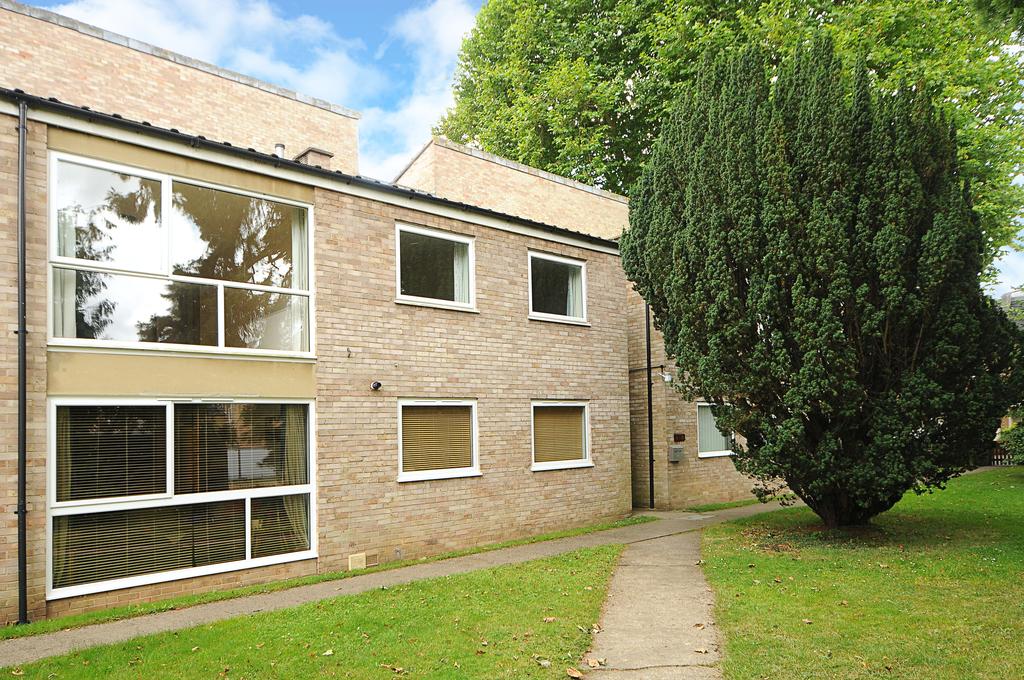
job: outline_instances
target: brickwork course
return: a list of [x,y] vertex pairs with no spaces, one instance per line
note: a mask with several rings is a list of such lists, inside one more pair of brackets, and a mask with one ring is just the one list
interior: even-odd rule
[[[381,562],[423,556],[621,517],[635,505],[646,505],[647,443],[643,304],[624,276],[613,242],[574,237],[553,227],[604,238],[615,237],[625,228],[628,205],[624,198],[437,140],[404,172],[404,180],[443,197],[510,215],[486,216],[455,204],[351,187],[345,176],[277,169],[271,157],[257,161],[110,126],[82,115],[73,121],[50,111],[32,112],[27,147],[28,594],[30,618],[36,619],[347,568],[350,555],[362,553]],[[316,558],[46,601],[47,399],[56,396],[223,396],[223,380],[233,381],[242,396],[316,399]],[[105,162],[139,159],[140,167],[309,202],[313,209],[316,358],[276,362],[268,357],[187,356],[164,352],[81,352],[48,346],[48,157],[51,150],[74,151],[77,145]],[[291,158],[312,147],[306,161],[333,170],[356,171],[356,113],[114,35],[40,10],[0,0],[0,85],[153,124],[267,153],[280,141]],[[0,101],[0,301],[8,329],[0,341],[2,391],[0,453],[0,623],[17,618],[17,504],[17,121],[11,101]],[[398,484],[398,399],[464,398],[477,400],[480,477]],[[395,300],[395,225],[400,222],[475,238],[476,311],[459,311],[398,304]],[[683,401],[655,376],[656,506],[666,508],[739,497],[750,489],[726,458],[698,460],[692,446],[684,463],[666,463],[667,447],[676,431],[695,443],[696,405]],[[584,400],[590,404],[592,468],[531,472],[531,399]],[[529,320],[527,253],[530,249],[586,261],[588,326]],[[85,380],[82,366],[109,371],[103,380]],[[655,364],[667,364],[660,337],[654,336]],[[552,225],[550,230],[516,218]]]

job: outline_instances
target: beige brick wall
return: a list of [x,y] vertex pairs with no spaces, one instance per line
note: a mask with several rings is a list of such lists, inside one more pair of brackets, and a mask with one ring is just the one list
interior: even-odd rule
[[[44,126],[30,122],[26,165],[27,189],[27,256],[34,265],[27,268],[27,330],[28,426],[27,430],[28,556],[30,615],[38,616],[44,611],[45,547],[45,525],[46,389],[47,279],[46,266],[46,155]],[[18,405],[17,372],[17,118],[0,114],[0,216],[0,316],[4,321],[0,344],[0,436],[0,595],[0,623],[16,619],[17,609],[17,456],[17,409]]]
[[[626,283],[617,257],[522,236],[325,191],[317,191],[318,354],[321,557],[325,569],[341,568],[349,552],[378,551],[382,558],[412,557],[621,516],[630,508],[626,316],[620,295]],[[402,398],[477,398],[481,477],[397,484],[397,399]],[[394,222],[398,221],[475,236],[477,304],[480,314],[395,304]],[[531,399],[590,399],[594,468],[531,473]],[[527,320],[527,247],[587,260],[589,327]],[[378,393],[369,388],[375,379],[384,385]]]
[[0,2],[0,86],[21,89],[30,94],[48,97],[168,128],[270,153],[276,143],[284,143],[289,159],[313,145],[334,153],[332,168],[355,174],[358,164],[356,116],[327,109],[328,103],[312,104],[282,93],[287,91],[141,44],[137,50],[82,32],[104,33],[98,29],[60,18],[70,26],[81,26],[81,31],[26,14],[54,17],[51,13],[5,1]]
[[[46,245],[46,128],[33,123],[30,135],[29,182],[29,294],[30,468],[29,561],[31,618],[40,618],[347,567],[347,556],[354,552],[378,552],[381,561],[420,556],[620,517],[630,512],[630,436],[626,314],[621,298],[626,282],[617,257],[320,189],[314,191],[318,357],[316,362],[319,560],[240,571],[45,603]],[[16,303],[15,119],[0,115],[0,178],[0,278],[0,305],[5,306],[8,332],[0,340],[0,360],[4,364],[0,447],[0,624],[15,619],[17,602],[16,483],[16,338],[13,333]],[[465,397],[478,399],[480,477],[397,484],[397,399],[401,397]],[[394,230],[396,220],[475,236],[478,314],[395,304]],[[593,468],[531,473],[530,400],[550,398],[590,400]],[[587,260],[589,327],[527,320],[527,248],[536,248]],[[369,388],[375,379],[385,386],[377,393]]]
[[[675,375],[675,366],[666,355],[663,337],[652,325],[651,348],[653,381],[652,396],[654,430],[655,484],[655,506],[664,509],[679,509],[706,503],[738,500],[751,497],[752,481],[736,471],[729,457],[699,458],[697,454],[697,404],[684,399],[660,374]],[[649,456],[647,430],[646,357],[644,305],[640,296],[631,290],[628,297],[630,366],[632,478],[633,505],[640,508],[649,506]],[[668,463],[668,454],[676,433],[683,434],[683,461]]]
[[624,197],[526,166],[440,138],[435,138],[398,178],[397,183],[451,199],[560,227],[605,238],[617,239],[628,224],[628,203]]

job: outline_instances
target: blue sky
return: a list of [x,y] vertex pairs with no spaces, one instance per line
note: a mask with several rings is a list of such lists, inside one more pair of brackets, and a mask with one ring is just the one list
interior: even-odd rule
[[482,0],[340,0],[334,2],[286,0],[74,0],[32,3],[85,22],[355,109],[364,114],[360,124],[360,172],[388,181],[428,138],[432,127],[451,103],[451,79],[462,38],[470,30]]
[[[360,125],[360,172],[389,181],[429,137],[430,130],[451,103],[451,79],[462,38],[469,30],[483,0],[342,0],[330,1],[272,0],[72,0],[64,2],[37,2],[33,3],[94,25],[359,110],[363,115]],[[997,296],[1013,286],[1024,286],[1024,253],[1008,253],[998,263],[1001,281],[990,290]]]

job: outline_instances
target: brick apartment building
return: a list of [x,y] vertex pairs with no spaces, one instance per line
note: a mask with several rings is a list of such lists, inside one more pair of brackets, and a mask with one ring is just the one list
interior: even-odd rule
[[[648,403],[644,308],[621,272],[616,239],[628,222],[625,198],[439,139],[431,141],[392,185],[357,176],[357,113],[39,10],[0,0],[0,205],[0,267],[7,332],[0,341],[4,366],[0,474],[0,619],[38,618],[430,554],[613,518],[649,504],[649,451],[654,451],[655,504],[665,508],[743,497],[750,487],[727,460],[728,438],[718,432],[707,408],[678,399],[667,380],[674,370],[653,333],[653,393]],[[19,538],[19,482],[25,485],[25,551]],[[24,235],[24,286],[19,285],[19,236]],[[25,334],[19,334],[19,292],[25,297]],[[19,340],[24,341],[25,380],[19,380]],[[648,412],[653,413],[653,447],[648,442]]]

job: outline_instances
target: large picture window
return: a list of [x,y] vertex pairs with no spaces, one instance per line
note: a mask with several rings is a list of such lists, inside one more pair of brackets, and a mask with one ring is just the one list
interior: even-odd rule
[[56,400],[52,405],[52,469],[49,597],[53,599],[228,570],[314,557],[311,453],[310,404],[277,402],[181,403],[139,400],[75,400]]
[[529,257],[529,280],[530,318],[541,320],[581,324],[586,324],[586,273],[585,262],[543,253],[530,252]]
[[187,181],[161,174],[55,153],[50,160],[53,186],[52,225],[52,339],[64,344],[184,346],[236,352],[309,354],[311,337],[308,206]]
[[396,228],[397,290],[396,302],[465,309],[472,309],[475,303],[474,280],[474,242],[472,238],[441,231],[398,224]]

